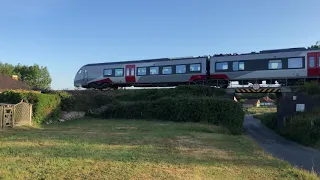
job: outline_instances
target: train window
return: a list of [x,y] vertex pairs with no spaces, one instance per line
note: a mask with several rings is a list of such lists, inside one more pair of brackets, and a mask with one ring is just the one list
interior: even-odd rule
[[191,64],[190,67],[190,71],[192,72],[201,71],[200,67],[201,69],[201,64]]
[[163,67],[162,72],[162,74],[171,74],[172,72],[172,67]]
[[239,69],[239,62],[233,62],[233,71],[238,71]]
[[134,68],[131,68],[131,76],[135,76],[135,73]]
[[123,76],[123,69],[115,69],[115,76]]
[[314,57],[310,57],[309,60],[309,67],[314,68],[315,66],[315,58]]
[[303,66],[302,58],[289,58],[288,61],[288,68],[302,68]]
[[216,70],[228,70],[228,62],[219,62],[221,63],[216,63]]
[[142,76],[140,75],[146,75],[146,67],[141,67],[143,68],[138,68],[137,72],[138,70],[137,75],[138,75]]
[[181,74],[186,73],[186,65],[177,65],[176,68],[176,72],[177,74]]
[[159,67],[150,67],[150,75],[154,75],[159,74]]
[[239,70],[242,70],[243,71],[245,66],[244,63],[245,62],[239,62]]
[[112,74],[112,69],[105,69],[104,72],[104,76],[111,76]]
[[78,73],[79,74],[83,73],[82,72],[82,69],[80,69]]
[[318,58],[318,67],[320,67],[320,55]]
[[269,63],[269,69],[281,69],[282,67],[282,61],[280,60],[270,60]]

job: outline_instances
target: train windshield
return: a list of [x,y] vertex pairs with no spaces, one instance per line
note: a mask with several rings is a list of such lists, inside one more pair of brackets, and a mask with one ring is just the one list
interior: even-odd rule
[[82,69],[81,68],[78,72],[78,74],[81,74],[82,73]]

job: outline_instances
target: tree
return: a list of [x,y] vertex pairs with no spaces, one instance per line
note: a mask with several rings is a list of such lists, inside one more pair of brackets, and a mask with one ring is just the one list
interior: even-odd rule
[[18,75],[19,79],[25,83],[33,88],[40,89],[49,89],[52,80],[49,73],[47,68],[45,67],[40,67],[40,66],[36,64],[32,66],[28,66],[19,64],[15,66],[12,65],[7,63],[4,64],[0,62],[0,75],[6,75],[10,76],[14,75]]
[[311,46],[311,48],[320,48],[320,41],[317,41],[316,44]]
[[21,75],[21,80],[30,86],[37,89],[49,89],[51,84],[52,80],[49,73],[47,68],[45,67],[40,67],[40,66],[36,64],[32,66],[17,66],[17,71],[19,71]]
[[4,64],[0,62],[0,75],[10,75],[10,76],[15,74],[14,69],[16,68],[12,65],[7,63]]

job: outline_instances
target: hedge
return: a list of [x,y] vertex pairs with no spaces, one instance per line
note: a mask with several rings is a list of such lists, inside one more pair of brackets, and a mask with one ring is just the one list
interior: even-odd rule
[[314,145],[320,138],[320,112],[319,110],[315,110],[312,112],[305,112],[294,115],[288,118],[287,118],[285,126],[280,130],[280,134],[289,139],[297,142],[304,145]]
[[117,100],[128,101],[154,100],[159,99],[165,97],[189,96],[204,97],[202,96],[210,97],[215,96],[215,97],[219,96],[223,96],[227,93],[222,89],[214,88],[209,87],[211,86],[190,85],[185,85],[181,86],[178,86],[175,88],[151,89],[129,90],[118,91],[118,93]]
[[254,115],[255,118],[260,119],[262,124],[263,124],[269,128],[273,130],[277,130],[276,129],[277,124],[276,113],[266,113],[264,114]]
[[183,122],[204,122],[217,125],[222,125],[228,128],[232,134],[241,134],[243,131],[244,112],[239,104],[233,101],[224,99],[196,97],[179,97],[175,98],[171,97],[167,97],[152,101],[121,102],[108,105],[103,111],[93,115],[106,118],[115,118],[138,119],[155,119],[172,121]]
[[227,93],[222,89],[212,88],[209,86],[187,85],[179,86],[175,88],[150,89],[128,90],[102,91],[89,91],[91,90],[83,91],[68,91],[71,95],[66,98],[62,98],[62,110],[67,111],[71,111],[75,110],[86,111],[94,108],[98,108],[104,105],[112,104],[115,100],[120,101],[153,101],[161,98],[168,97],[220,97],[225,95]]
[[22,100],[33,105],[33,122],[38,123],[42,123],[48,119],[51,118],[58,118],[60,111],[60,101],[61,103],[60,96],[57,94],[46,94],[27,92],[22,92],[6,91],[0,94],[0,102],[5,103],[10,103],[14,104],[18,103]]

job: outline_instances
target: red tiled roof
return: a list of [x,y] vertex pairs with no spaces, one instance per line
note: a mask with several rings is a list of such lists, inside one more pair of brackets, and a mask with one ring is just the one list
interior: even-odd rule
[[10,77],[8,76],[0,75],[0,90],[27,90],[31,90],[31,88],[29,86],[22,82],[18,80],[14,80]]
[[271,99],[267,96],[268,97],[264,97],[260,99],[260,102],[267,103],[275,103],[275,101]]

